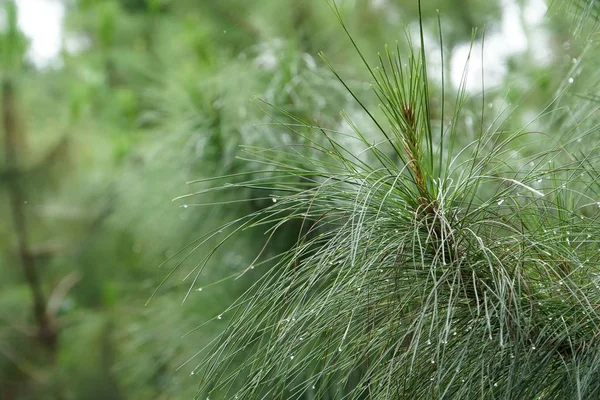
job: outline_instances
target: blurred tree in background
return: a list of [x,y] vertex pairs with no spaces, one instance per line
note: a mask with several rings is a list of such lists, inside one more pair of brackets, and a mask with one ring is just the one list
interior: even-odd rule
[[[194,203],[194,198],[172,199],[195,190],[185,182],[226,174],[234,184],[274,168],[247,162],[238,146],[272,147],[301,144],[301,139],[278,124],[313,120],[326,129],[350,132],[339,111],[344,110],[360,128],[373,130],[360,114],[360,108],[317,55],[321,50],[368,106],[379,102],[369,91],[369,79],[325,0],[206,0],[71,0],[62,2],[65,8],[63,44],[60,59],[48,66],[38,66],[27,57],[28,41],[17,25],[18,9],[11,0],[0,1],[0,70],[2,115],[0,177],[0,363],[0,399],[166,399],[193,398],[198,385],[189,368],[177,369],[227,325],[227,320],[216,317],[262,273],[252,269],[239,280],[206,286],[247,268],[261,251],[267,237],[248,232],[221,247],[220,225],[268,206],[273,199],[258,187],[209,194],[209,202],[226,203],[217,210]],[[571,14],[551,11],[541,23],[525,18],[546,9],[539,1],[435,1],[424,4],[423,20],[431,50],[438,48],[438,10],[441,17],[445,56],[452,60],[442,65],[449,77],[461,76],[474,28],[486,26],[487,36],[500,32],[508,9],[513,10],[525,44],[503,58],[490,57],[501,72],[486,89],[486,104],[499,116],[514,108],[504,127],[520,126],[543,108],[568,76],[579,72],[578,59],[587,42],[571,35]],[[394,43],[418,27],[417,2],[347,0],[338,2],[345,21],[367,58],[374,60],[384,43]],[[302,227],[300,221],[280,229],[263,256],[267,258],[293,246]],[[193,249],[210,232],[205,248],[219,248],[204,267],[206,252],[178,253],[181,248]],[[467,117],[461,122],[466,144],[480,127]],[[298,127],[308,140],[325,140],[311,130]],[[474,116],[479,104],[467,99],[464,110]],[[183,335],[212,318],[212,324],[182,339]],[[458,81],[448,85],[448,91],[459,92]],[[152,301],[143,307],[158,286]]]

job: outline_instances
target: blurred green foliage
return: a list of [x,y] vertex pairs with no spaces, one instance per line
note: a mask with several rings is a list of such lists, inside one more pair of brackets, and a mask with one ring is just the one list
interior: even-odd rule
[[[181,338],[185,333],[219,314],[230,302],[247,288],[255,271],[248,273],[248,278],[195,290],[247,267],[261,249],[266,237],[249,231],[231,248],[221,248],[201,273],[186,302],[182,303],[194,275],[181,281],[206,254],[193,253],[146,307],[145,302],[175,263],[160,264],[184,246],[227,221],[263,207],[269,200],[262,191],[249,189],[234,196],[255,198],[252,203],[237,203],[215,210],[171,199],[202,187],[185,185],[187,181],[217,175],[251,173],[262,167],[239,159],[239,144],[269,147],[298,140],[274,121],[293,123],[293,117],[317,122],[329,129],[347,130],[338,111],[358,116],[358,107],[317,56],[321,50],[366,102],[376,103],[365,87],[368,77],[324,0],[210,1],[177,0],[76,0],[65,2],[64,48],[58,63],[44,67],[36,66],[26,57],[27,43],[16,22],[17,10],[11,1],[5,1],[0,36],[0,78],[14,84],[19,138],[19,184],[23,190],[28,239],[47,304],[47,310],[59,330],[57,349],[43,349],[35,333],[36,325],[31,309],[31,288],[23,277],[8,198],[6,163],[0,161],[0,328],[0,397],[4,399],[192,399],[197,386],[188,369],[176,369],[213,338],[226,321],[216,321],[200,333]],[[543,106],[558,88],[557,79],[572,67],[571,60],[583,45],[573,41],[566,59],[563,45],[570,29],[566,17],[552,16],[545,25],[554,57],[544,65],[523,53],[510,60],[503,85],[489,89],[486,100],[498,106],[516,104],[525,96],[536,100],[527,104]],[[347,0],[339,2],[346,21],[368,58],[413,29],[417,16],[416,2]],[[436,8],[441,16],[447,57],[460,45],[469,45],[473,26],[487,26],[492,32],[503,11],[500,1],[444,1],[425,3],[424,20],[430,38],[438,37]],[[279,232],[272,253],[293,245],[294,226]],[[520,126],[531,110],[518,108],[507,122]],[[465,142],[476,126],[465,120]],[[262,99],[282,109],[272,109],[255,99]],[[223,193],[213,201],[235,200]],[[522,12],[529,2],[519,2]],[[209,240],[216,246],[221,237]]]

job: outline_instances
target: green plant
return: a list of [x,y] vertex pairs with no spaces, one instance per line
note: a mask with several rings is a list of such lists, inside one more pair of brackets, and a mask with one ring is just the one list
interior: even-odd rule
[[[590,23],[593,25],[597,24],[600,13],[600,3],[596,0],[572,0],[570,1],[558,1],[558,6],[560,6],[567,11],[567,13],[571,15],[573,19],[573,25],[575,33],[580,33],[587,27],[588,29]],[[551,1],[553,5],[556,1]]]
[[[295,247],[281,255],[240,299],[215,318],[231,321],[214,342],[199,352],[201,360],[192,373],[200,375],[199,399],[214,395],[229,398],[367,398],[372,399],[413,398],[542,398],[546,399],[593,398],[600,396],[600,356],[598,316],[600,260],[598,250],[600,205],[597,143],[591,139],[600,122],[591,111],[576,121],[557,118],[566,111],[558,105],[566,90],[564,86],[537,119],[550,133],[522,129],[507,133],[496,119],[484,130],[489,117],[481,94],[480,134],[473,140],[465,139],[461,119],[467,94],[461,89],[450,107],[443,81],[436,105],[432,99],[421,25],[420,45],[404,57],[402,50],[386,48],[377,68],[372,68],[351,37],[334,3],[332,8],[372,76],[374,92],[381,104],[380,111],[369,109],[349,87],[345,86],[374,124],[380,139],[346,119],[354,134],[344,134],[301,121],[284,127],[302,139],[302,144],[263,149],[246,148],[247,161],[265,165],[270,174],[241,183],[226,183],[215,190],[250,188],[263,190],[272,197],[272,205],[222,227],[228,239],[241,230],[267,228],[268,239],[278,235],[278,229],[293,221],[302,221]],[[308,136],[297,127],[320,132],[323,142]],[[258,257],[243,273],[265,263]],[[585,151],[577,144],[584,140],[590,145]],[[515,160],[518,150],[528,156]]]

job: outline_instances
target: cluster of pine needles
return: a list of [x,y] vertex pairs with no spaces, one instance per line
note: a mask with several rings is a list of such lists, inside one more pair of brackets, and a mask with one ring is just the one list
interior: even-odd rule
[[[276,257],[259,257],[243,272],[264,266],[261,276],[248,291],[217,318],[229,321],[222,333],[192,360],[200,360],[193,372],[199,380],[198,398],[281,399],[585,399],[600,398],[600,181],[598,148],[589,147],[585,152],[569,150],[577,138],[587,138],[599,129],[592,113],[564,132],[505,131],[491,127],[465,143],[461,122],[466,96],[463,86],[450,108],[444,92],[438,93],[434,116],[421,25],[420,47],[385,49],[377,68],[372,68],[349,36],[371,75],[380,110],[371,110],[346,86],[378,132],[378,140],[346,119],[351,134],[338,132],[300,121],[282,126],[301,139],[298,144],[265,149],[247,148],[248,161],[264,165],[264,175],[239,183],[239,175],[225,177],[216,190],[256,189],[272,196],[271,204],[210,234],[227,236],[218,246],[229,246],[239,230],[265,229],[267,241],[279,235],[284,224],[299,223],[297,245]],[[513,166],[510,153],[543,146],[547,147]],[[544,113],[561,112],[550,104]],[[334,4],[334,12],[346,28]]]

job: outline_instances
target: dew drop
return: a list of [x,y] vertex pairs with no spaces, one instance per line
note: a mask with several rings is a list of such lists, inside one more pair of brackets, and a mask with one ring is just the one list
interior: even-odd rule
[[342,347],[339,347],[338,350],[338,352],[341,352],[342,351]]
[[531,347],[532,350],[536,350],[536,347],[534,346]]
[[222,319],[222,315],[218,315],[217,318],[217,319],[221,320]]
[[494,385],[492,386],[497,387],[498,385],[498,383],[494,383]]
[[500,199],[497,204],[500,205],[502,205],[504,201],[504,199]]
[[316,388],[314,384],[312,387],[312,389],[315,389]]
[[277,201],[277,200],[274,196],[272,199],[273,204],[274,203],[278,202]]
[[569,84],[571,84],[575,81],[574,80],[573,78],[569,78],[568,81]]
[[431,345],[431,340],[427,340],[427,345]]
[[203,291],[203,288],[199,287],[201,288],[199,288],[195,290],[199,292]]
[[291,355],[290,358],[292,361],[294,359],[294,355]]
[[435,360],[433,358],[431,361],[431,364],[435,364]]
[[184,203],[183,208],[188,208],[188,206],[189,205],[185,204]]

